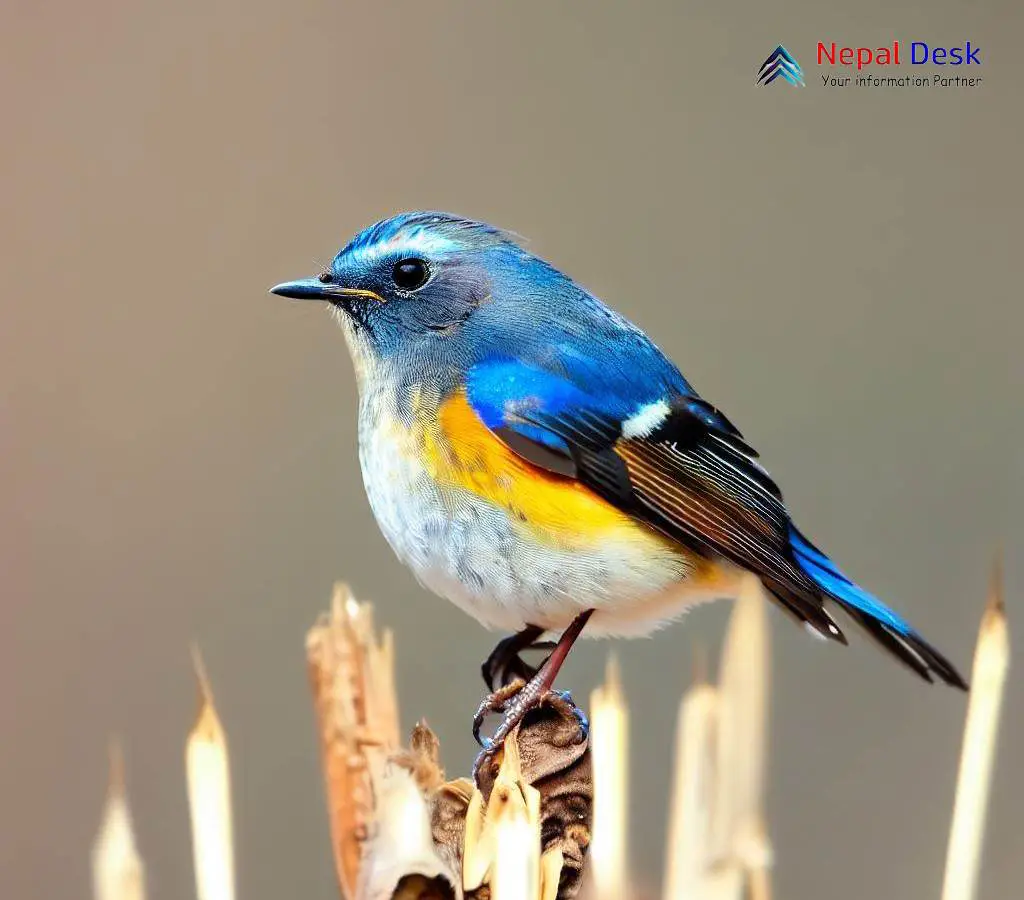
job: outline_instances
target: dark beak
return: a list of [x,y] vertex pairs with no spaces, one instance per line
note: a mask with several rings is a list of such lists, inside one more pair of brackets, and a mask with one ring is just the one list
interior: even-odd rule
[[294,299],[307,300],[320,300],[343,306],[357,298],[362,298],[384,303],[384,298],[375,292],[365,289],[344,287],[332,282],[324,282],[317,278],[310,278],[279,284],[269,290],[273,294]]
[[311,278],[277,284],[269,291],[273,294],[294,299],[330,301],[332,297],[329,291],[335,285],[322,283],[318,278]]

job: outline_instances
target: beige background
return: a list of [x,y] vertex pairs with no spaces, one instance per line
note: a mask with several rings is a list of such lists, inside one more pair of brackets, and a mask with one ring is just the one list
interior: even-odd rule
[[[103,793],[107,734],[123,735],[140,840],[156,900],[187,897],[192,889],[181,749],[195,709],[187,642],[201,641],[233,746],[242,898],[334,896],[301,641],[337,576],[347,577],[397,631],[405,724],[424,714],[440,733],[453,771],[472,759],[468,718],[480,692],[476,667],[496,637],[415,585],[374,529],[354,459],[354,385],[341,339],[323,311],[267,296],[271,283],[315,272],[356,229],[398,209],[438,207],[493,221],[532,237],[534,247],[650,330],[702,392],[741,426],[782,485],[802,527],[968,670],[993,547],[1006,546],[1011,612],[1020,634],[1024,492],[1021,342],[1021,6],[1017,3],[714,4],[601,2],[397,3],[96,0],[88,4],[12,2],[5,7],[0,66],[4,113],[0,383],[3,453],[0,638],[0,893],[5,899],[82,897]],[[780,899],[937,898],[965,698],[921,683],[857,638],[848,650],[819,645],[776,616],[770,809]],[[717,646],[728,609],[720,604],[647,642],[619,645],[634,712],[634,863],[658,879],[676,698],[688,681],[695,642]],[[972,91],[827,90],[818,83],[814,42],[885,44],[895,38],[981,45],[983,86]],[[1018,672],[1010,686],[982,887],[985,898],[1019,897],[1024,873],[1024,697]],[[754,87],[757,66],[780,40],[805,64],[807,88]],[[607,647],[585,644],[563,679],[583,697],[597,679]]]

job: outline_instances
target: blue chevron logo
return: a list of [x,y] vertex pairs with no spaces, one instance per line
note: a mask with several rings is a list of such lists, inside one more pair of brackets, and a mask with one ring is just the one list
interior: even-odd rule
[[794,56],[780,43],[760,67],[757,80],[758,84],[769,85],[780,77],[796,88],[805,86],[802,69]]

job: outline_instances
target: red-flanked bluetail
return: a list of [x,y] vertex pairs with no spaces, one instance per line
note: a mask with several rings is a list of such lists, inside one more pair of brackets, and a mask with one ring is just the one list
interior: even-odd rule
[[518,675],[535,676],[518,654],[549,631],[566,633],[517,703],[504,703],[507,727],[551,684],[569,646],[586,624],[588,634],[636,635],[649,632],[703,601],[733,596],[745,571],[756,574],[781,607],[820,636],[846,642],[830,610],[837,606],[918,675],[966,687],[953,665],[897,614],[848,578],[794,526],[778,488],[735,426],[697,392],[644,333],[550,264],[525,251],[511,235],[496,228],[443,213],[406,213],[373,225],[354,238],[319,276],[273,287],[282,296],[327,301],[335,312],[354,360],[360,395],[359,452],[365,486],[375,516],[389,544],[424,584],[489,627],[517,633],[499,644],[484,668],[492,688]]

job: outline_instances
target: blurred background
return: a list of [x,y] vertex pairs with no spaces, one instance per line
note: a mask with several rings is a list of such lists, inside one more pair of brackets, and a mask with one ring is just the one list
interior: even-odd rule
[[[1006,547],[1010,622],[1021,632],[1024,481],[1020,289],[1021,7],[1015,3],[734,4],[567,2],[357,4],[324,0],[15,2],[5,6],[0,72],[4,106],[0,392],[3,440],[0,631],[0,894],[13,898],[83,896],[105,788],[108,735],[122,736],[140,845],[156,900],[192,893],[182,742],[197,707],[187,645],[201,643],[233,750],[240,896],[326,898],[335,893],[302,639],[340,576],[397,632],[403,724],[424,715],[440,735],[450,773],[467,771],[474,752],[468,720],[482,691],[477,666],[498,638],[414,583],[373,526],[355,456],[355,388],[341,337],[324,310],[267,295],[269,285],[316,272],[357,229],[401,209],[441,208],[503,225],[654,334],[699,390],[738,424],[780,483],[802,528],[968,671],[994,549]],[[779,898],[926,898],[938,896],[965,703],[959,692],[928,687],[856,636],[848,649],[817,643],[776,614],[769,808]],[[659,882],[676,702],[691,677],[695,644],[718,647],[728,608],[719,604],[646,641],[617,644],[633,712],[633,868]],[[981,46],[983,86],[973,89],[824,89],[813,60],[817,40],[881,46],[896,38]],[[1011,673],[981,888],[985,898],[1016,896],[1024,875],[1024,690]],[[758,66],[780,41],[804,64],[807,88],[754,86]],[[609,645],[583,643],[561,679],[583,699],[598,680]]]

